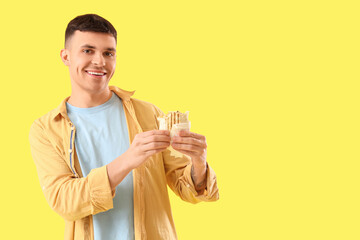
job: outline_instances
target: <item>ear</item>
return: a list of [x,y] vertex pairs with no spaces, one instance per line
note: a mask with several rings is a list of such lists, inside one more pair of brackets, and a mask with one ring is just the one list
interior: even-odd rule
[[66,49],[62,49],[60,53],[60,56],[63,62],[66,66],[69,66],[70,64],[70,60],[69,51]]

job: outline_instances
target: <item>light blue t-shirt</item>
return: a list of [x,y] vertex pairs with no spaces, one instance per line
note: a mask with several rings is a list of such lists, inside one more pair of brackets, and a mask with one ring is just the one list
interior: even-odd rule
[[[70,119],[76,128],[75,145],[83,176],[87,176],[92,169],[101,167],[111,162],[126,151],[129,147],[129,138],[125,115],[121,99],[116,94],[112,93],[112,97],[105,103],[96,107],[86,108],[79,108],[66,103],[68,115]],[[113,209],[93,215],[94,231],[94,240],[116,240],[120,239],[130,240],[134,240],[133,194],[133,176],[131,171],[116,188],[116,194],[113,200]]]

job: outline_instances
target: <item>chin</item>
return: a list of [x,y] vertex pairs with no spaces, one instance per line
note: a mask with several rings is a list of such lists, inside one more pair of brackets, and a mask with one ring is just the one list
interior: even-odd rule
[[101,91],[107,88],[108,88],[108,82],[110,81],[106,81],[102,82],[102,81],[100,82],[91,82],[88,86],[89,90],[93,92],[96,92]]

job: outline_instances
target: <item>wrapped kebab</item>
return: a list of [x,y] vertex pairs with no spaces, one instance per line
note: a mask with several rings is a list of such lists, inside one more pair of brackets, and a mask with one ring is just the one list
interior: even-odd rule
[[189,130],[190,132],[190,122],[188,119],[189,112],[187,110],[184,114],[178,111],[172,111],[174,112],[170,112],[166,115],[158,118],[159,122],[159,130],[169,130],[170,132],[170,136],[172,137],[176,135],[177,135],[180,130]]

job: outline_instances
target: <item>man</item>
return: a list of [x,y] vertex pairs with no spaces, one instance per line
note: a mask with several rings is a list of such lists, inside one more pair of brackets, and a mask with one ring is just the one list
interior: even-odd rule
[[[61,59],[69,69],[72,89],[71,96],[64,99],[60,106],[35,121],[31,127],[30,134],[31,151],[36,165],[42,190],[50,207],[65,219],[65,239],[94,239],[98,240],[127,239],[177,239],[167,191],[167,184],[183,200],[193,203],[204,201],[214,201],[218,199],[218,191],[215,174],[206,161],[206,140],[204,136],[184,130],[171,139],[169,131],[159,130],[157,117],[164,115],[157,107],[151,104],[131,97],[133,93],[107,84],[115,72],[117,32],[111,24],[99,15],[87,14],[75,18],[68,24],[65,35],[65,48],[60,51]],[[181,153],[180,157],[173,153],[174,149]]]

